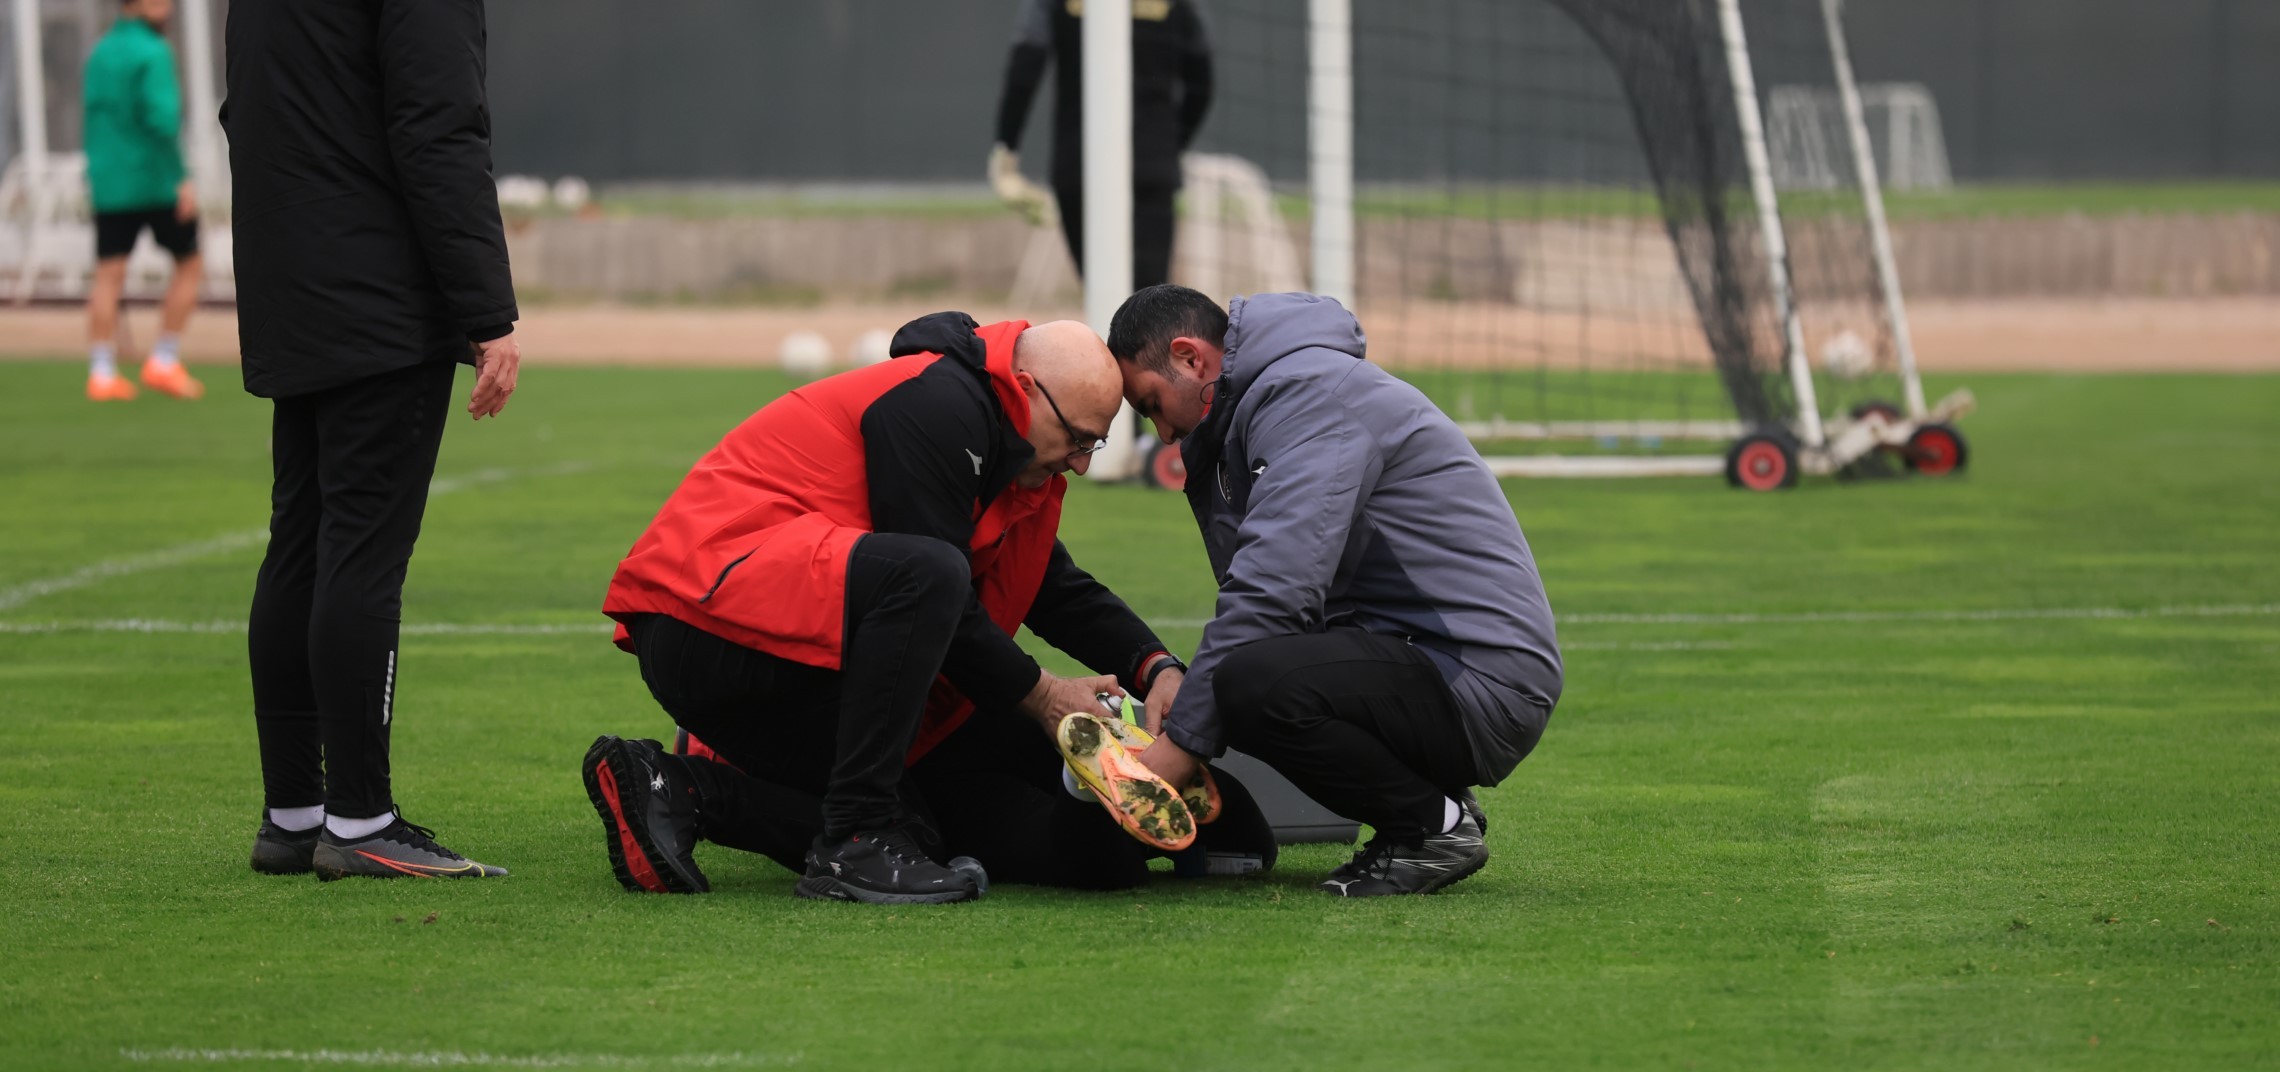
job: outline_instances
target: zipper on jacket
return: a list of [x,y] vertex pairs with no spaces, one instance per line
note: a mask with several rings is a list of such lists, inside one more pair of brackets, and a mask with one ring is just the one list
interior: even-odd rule
[[749,551],[724,566],[713,584],[703,596],[698,600],[699,604],[707,603],[711,599],[728,577],[729,573],[749,557],[755,551]]

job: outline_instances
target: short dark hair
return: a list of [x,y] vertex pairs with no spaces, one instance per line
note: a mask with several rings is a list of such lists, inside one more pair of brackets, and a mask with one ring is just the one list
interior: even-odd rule
[[1195,337],[1223,348],[1229,322],[1227,313],[1219,304],[1201,292],[1174,284],[1161,284],[1142,289],[1127,299],[1113,316],[1106,343],[1118,361],[1136,364],[1141,369],[1167,376],[1170,372],[1169,342],[1181,336]]

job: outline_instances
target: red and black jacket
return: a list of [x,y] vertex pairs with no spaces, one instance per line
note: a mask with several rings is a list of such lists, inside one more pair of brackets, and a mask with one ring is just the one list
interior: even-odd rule
[[980,328],[964,313],[937,313],[904,325],[890,347],[895,360],[823,379],[782,396],[743,422],[697,463],[620,565],[605,597],[604,612],[622,623],[634,614],[662,613],[732,642],[805,664],[835,669],[841,664],[847,553],[866,532],[933,536],[967,552],[975,591],[953,640],[910,758],[914,761],[964,721],[976,705],[1010,708],[1035,684],[1040,668],[1011,638],[1022,625],[1100,674],[1115,674],[1130,690],[1143,661],[1166,648],[1125,603],[1076,566],[1056,534],[1066,480],[1058,475],[1036,490],[1012,482],[1035,454],[1024,437],[1032,413],[1012,369],[1013,344],[1028,323],[1013,320]]

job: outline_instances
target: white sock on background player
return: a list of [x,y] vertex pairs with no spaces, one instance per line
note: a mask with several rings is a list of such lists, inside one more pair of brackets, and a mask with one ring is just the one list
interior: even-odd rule
[[149,363],[160,368],[169,368],[179,364],[179,336],[172,334],[160,334],[149,357]]
[[110,342],[97,342],[90,345],[90,375],[96,377],[113,377],[117,375],[115,344]]
[[356,819],[327,815],[324,820],[327,830],[336,837],[347,840],[356,840],[371,836],[390,825],[396,819],[392,812],[368,818]]
[[269,821],[281,829],[291,832],[300,832],[312,829],[324,823],[326,818],[322,805],[293,808],[268,808]]

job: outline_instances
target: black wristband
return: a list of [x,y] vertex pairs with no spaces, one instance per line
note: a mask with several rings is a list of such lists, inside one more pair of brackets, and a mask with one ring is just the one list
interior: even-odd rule
[[1157,678],[1168,669],[1177,668],[1185,673],[1186,665],[1175,656],[1167,652],[1163,654],[1140,682],[1143,697],[1151,692]]

